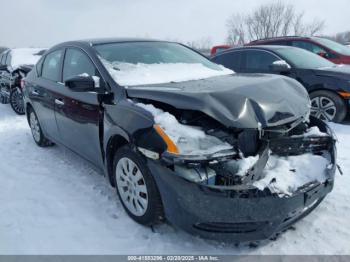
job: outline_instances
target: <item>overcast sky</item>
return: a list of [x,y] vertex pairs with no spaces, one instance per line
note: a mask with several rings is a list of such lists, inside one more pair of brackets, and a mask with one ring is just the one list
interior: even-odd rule
[[[214,44],[219,44],[224,42],[226,34],[225,22],[231,14],[239,12],[248,12],[262,3],[272,2],[268,0],[173,0],[51,0],[0,0],[1,19],[0,32],[0,45],[5,45],[11,47],[38,46],[50,46],[57,43],[69,40],[99,37],[115,37],[124,36],[147,37],[185,41],[196,41],[209,36]],[[286,0],[286,2],[293,3],[298,11],[304,11],[306,20],[312,21],[315,17],[326,21],[325,35],[350,30],[349,8],[350,0]]]

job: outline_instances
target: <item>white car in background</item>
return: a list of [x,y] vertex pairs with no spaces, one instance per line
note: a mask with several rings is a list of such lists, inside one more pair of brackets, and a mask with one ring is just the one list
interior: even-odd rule
[[10,103],[13,109],[16,113],[21,115],[24,114],[23,100],[22,95],[21,85],[21,81],[33,67],[43,54],[45,53],[46,49],[40,48],[16,48],[12,49],[8,49],[0,54],[0,102],[4,104]]

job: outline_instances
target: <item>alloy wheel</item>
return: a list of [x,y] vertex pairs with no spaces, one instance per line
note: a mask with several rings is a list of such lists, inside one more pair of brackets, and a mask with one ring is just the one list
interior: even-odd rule
[[10,102],[13,108],[16,113],[23,114],[24,112],[24,106],[23,97],[21,93],[17,90],[18,89],[14,90],[11,96],[11,100]]
[[321,96],[316,96],[318,97],[314,97],[311,101],[311,114],[316,117],[322,120],[327,121],[331,121],[335,118],[337,111],[334,101],[327,97]]
[[118,162],[116,166],[116,180],[119,194],[123,202],[126,207],[132,214],[136,216],[140,216],[144,215],[147,209],[148,205],[148,193],[145,180],[143,175],[137,164],[127,157],[122,157]]
[[30,115],[30,125],[32,134],[35,141],[38,142],[40,141],[41,136],[39,123],[36,116],[34,112],[31,112]]

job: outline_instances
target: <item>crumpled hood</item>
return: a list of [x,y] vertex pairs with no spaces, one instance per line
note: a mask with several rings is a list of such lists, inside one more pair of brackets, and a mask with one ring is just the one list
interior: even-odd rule
[[293,79],[281,76],[274,75],[252,74],[232,74],[234,75],[220,76],[201,80],[172,83],[127,87],[127,94],[129,98],[141,98],[165,103],[176,107],[174,108],[200,111],[215,119],[227,127],[244,128],[257,128],[261,123],[261,127],[278,126],[295,120],[308,115],[310,108],[310,103],[308,95],[303,86]]

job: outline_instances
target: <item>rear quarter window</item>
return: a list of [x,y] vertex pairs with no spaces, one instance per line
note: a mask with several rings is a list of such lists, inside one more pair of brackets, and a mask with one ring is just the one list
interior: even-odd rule
[[36,69],[37,75],[39,78],[42,74],[42,69],[44,58],[44,57],[40,59],[36,65]]
[[41,73],[41,77],[55,82],[59,82],[60,81],[61,71],[61,63],[63,52],[63,50],[56,50],[46,55],[43,64]]

